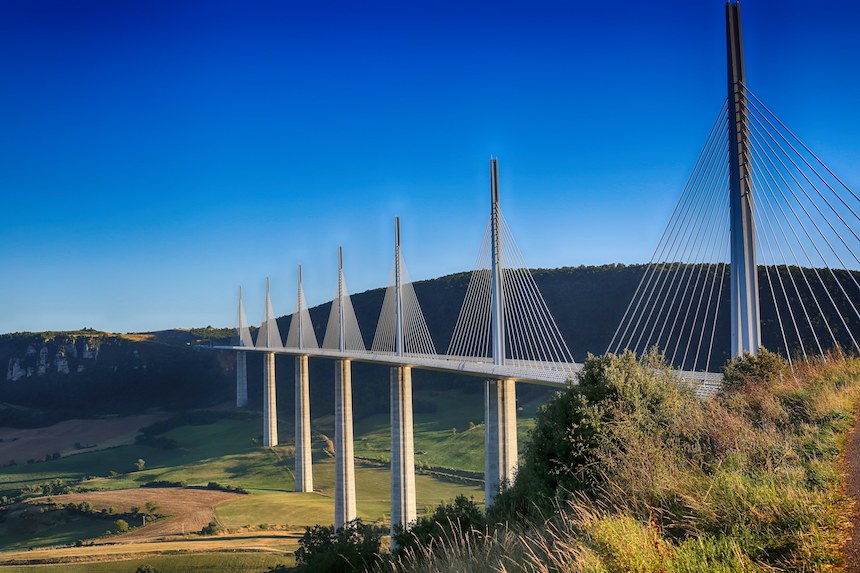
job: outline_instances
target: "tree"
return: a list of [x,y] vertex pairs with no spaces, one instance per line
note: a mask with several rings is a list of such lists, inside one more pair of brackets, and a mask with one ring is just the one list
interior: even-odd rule
[[145,507],[148,513],[153,514],[160,508],[160,505],[155,501],[147,501],[145,505]]
[[120,533],[127,532],[129,529],[129,524],[125,520],[121,519],[117,519],[114,523],[114,530]]
[[141,471],[144,469],[145,465],[145,460],[141,458],[140,458],[134,464],[137,471]]

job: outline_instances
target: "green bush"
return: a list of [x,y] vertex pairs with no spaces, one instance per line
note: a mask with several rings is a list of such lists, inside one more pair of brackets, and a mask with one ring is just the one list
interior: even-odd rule
[[215,521],[210,521],[209,524],[203,527],[200,532],[201,535],[216,535],[222,532],[223,528]]
[[393,538],[395,554],[399,554],[410,551],[415,552],[442,545],[445,540],[453,536],[459,536],[462,532],[476,530],[483,531],[486,527],[486,521],[482,512],[473,500],[467,498],[460,494],[450,504],[444,503],[438,506],[431,515],[418,518],[407,530],[401,525],[396,526]]
[[368,524],[364,524],[359,518],[347,523],[341,528],[318,525],[306,528],[305,533],[299,541],[299,546],[295,553],[297,571],[319,573],[347,573],[364,571],[380,561],[379,553],[382,529]]
[[115,532],[122,533],[129,531],[129,526],[128,522],[122,519],[117,519],[113,524]]

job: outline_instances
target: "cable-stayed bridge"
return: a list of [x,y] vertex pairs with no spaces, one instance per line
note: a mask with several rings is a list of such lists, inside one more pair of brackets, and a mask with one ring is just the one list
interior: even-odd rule
[[[860,233],[860,199],[747,87],[743,61],[739,7],[729,3],[726,8],[729,91],[677,206],[606,351],[659,349],[682,380],[704,397],[719,391],[721,376],[713,351],[715,339],[731,339],[731,355],[756,354],[763,345],[789,358],[818,356],[825,360],[833,347],[860,353]],[[416,518],[411,369],[415,368],[459,373],[485,380],[485,496],[490,505],[503,482],[513,479],[517,461],[516,382],[560,386],[575,382],[579,369],[515,242],[500,208],[498,162],[490,159],[490,210],[485,234],[449,344],[443,354],[435,345],[409,275],[401,248],[399,219],[395,220],[393,266],[375,330],[359,325],[344,278],[342,249],[338,253],[338,282],[322,342],[317,339],[306,303],[299,266],[296,304],[285,341],[279,330],[267,280],[265,314],[254,341],[245,313],[240,288],[236,344],[221,348],[237,352],[237,406],[247,405],[247,352],[261,352],[264,357],[264,446],[276,446],[275,354],[295,355],[296,491],[312,491],[308,358],[335,360],[335,526],[356,518],[352,426],[351,362],[355,361],[389,365],[391,404],[391,523],[407,525]],[[776,319],[763,323],[762,306]]]

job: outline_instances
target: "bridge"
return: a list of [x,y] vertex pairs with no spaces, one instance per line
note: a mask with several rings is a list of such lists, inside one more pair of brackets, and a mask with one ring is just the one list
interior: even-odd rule
[[[661,349],[682,382],[692,384],[703,399],[719,391],[721,378],[711,352],[717,335],[731,336],[731,356],[759,352],[763,340],[787,358],[827,355],[832,347],[860,351],[854,334],[860,327],[860,283],[851,265],[860,265],[860,237],[856,232],[860,199],[789,130],[747,86],[744,70],[739,5],[726,4],[728,72],[728,94],[670,221],[606,351]],[[416,519],[411,371],[416,368],[456,373],[485,380],[485,501],[490,506],[503,482],[513,480],[517,461],[516,382],[560,387],[575,383],[581,366],[575,362],[505,222],[500,205],[498,160],[490,159],[490,206],[486,232],[446,353],[438,353],[405,265],[401,246],[399,218],[395,219],[392,271],[370,347],[355,316],[344,276],[342,248],[338,252],[338,282],[322,344],[316,339],[302,285],[302,269],[299,265],[296,304],[285,341],[279,332],[267,278],[265,313],[255,341],[248,326],[240,288],[236,345],[215,348],[236,352],[237,407],[247,406],[247,353],[262,353],[264,362],[263,441],[266,448],[277,445],[275,354],[295,356],[295,490],[313,492],[311,449],[308,359],[334,360],[335,408],[335,527],[356,517],[351,378],[351,362],[365,362],[390,366],[391,426],[391,526],[407,525]],[[775,312],[776,323],[761,323],[761,304]]]

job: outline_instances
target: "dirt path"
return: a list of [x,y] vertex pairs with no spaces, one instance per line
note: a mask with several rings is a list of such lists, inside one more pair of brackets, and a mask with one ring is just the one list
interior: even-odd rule
[[854,518],[850,532],[850,538],[846,543],[844,549],[846,564],[845,573],[860,573],[860,433],[856,424],[854,429],[850,433],[845,453],[844,463],[846,475],[846,489],[848,494],[855,502]]

